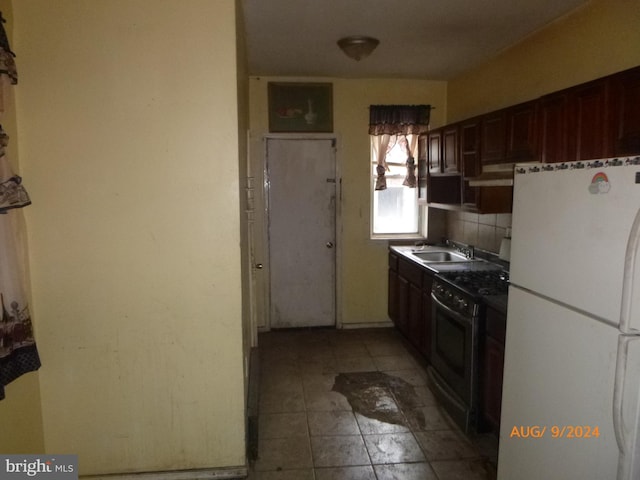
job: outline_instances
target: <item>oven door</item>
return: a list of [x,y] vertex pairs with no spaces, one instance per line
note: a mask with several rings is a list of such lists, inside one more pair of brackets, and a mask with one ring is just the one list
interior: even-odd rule
[[464,430],[468,431],[475,421],[477,389],[478,333],[478,318],[465,316],[444,305],[432,292],[433,308],[431,350],[431,367],[430,378],[436,394],[444,402],[447,409]]

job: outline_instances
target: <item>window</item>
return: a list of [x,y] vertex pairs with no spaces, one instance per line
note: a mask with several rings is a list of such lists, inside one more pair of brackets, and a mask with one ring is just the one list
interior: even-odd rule
[[[376,141],[372,135],[371,161],[372,189],[373,194],[372,205],[372,235],[407,234],[418,234],[419,230],[418,213],[418,201],[417,188],[409,188],[403,184],[408,175],[407,158],[407,146],[411,141],[412,136],[395,135],[390,138],[385,161],[388,169],[385,173],[386,188],[376,190],[378,161],[375,147],[372,144]],[[417,154],[413,154],[412,158],[417,158]],[[415,176],[415,165],[413,173]]]
[[370,177],[372,197],[371,204],[371,238],[387,238],[391,236],[418,236],[420,231],[418,199],[415,158],[417,158],[418,135],[427,131],[430,109],[427,105],[414,106],[398,105],[372,105],[370,109],[370,120],[369,131],[371,143],[371,164]]

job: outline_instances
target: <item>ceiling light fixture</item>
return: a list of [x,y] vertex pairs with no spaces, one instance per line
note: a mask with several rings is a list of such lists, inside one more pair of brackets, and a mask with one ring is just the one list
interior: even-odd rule
[[375,38],[364,36],[351,36],[340,39],[337,43],[341,50],[349,57],[357,61],[358,61],[370,55],[380,42]]

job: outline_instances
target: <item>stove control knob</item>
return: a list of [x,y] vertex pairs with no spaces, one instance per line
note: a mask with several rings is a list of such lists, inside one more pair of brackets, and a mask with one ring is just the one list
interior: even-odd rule
[[453,301],[455,308],[460,308],[462,300],[458,295],[455,295],[453,299]]

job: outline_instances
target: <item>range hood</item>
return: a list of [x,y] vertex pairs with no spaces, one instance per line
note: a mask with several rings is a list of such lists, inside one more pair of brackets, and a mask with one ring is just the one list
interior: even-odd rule
[[[510,186],[513,186],[514,170],[515,163],[501,163],[503,164],[484,165],[482,168],[482,173],[476,177],[464,178],[469,182],[469,186],[474,187]],[[529,162],[532,163],[540,163],[538,162]]]

